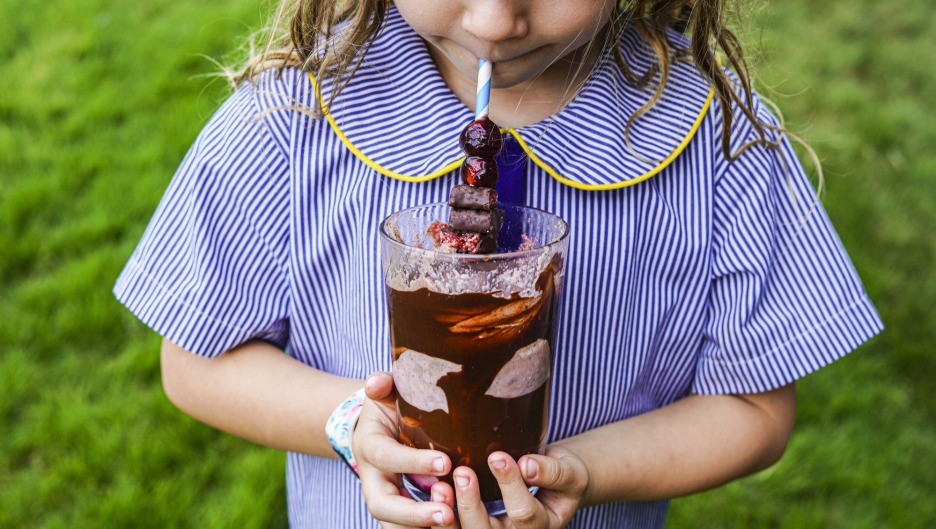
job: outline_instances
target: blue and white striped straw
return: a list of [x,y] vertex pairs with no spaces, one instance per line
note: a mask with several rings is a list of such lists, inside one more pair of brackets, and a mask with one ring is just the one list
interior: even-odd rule
[[475,119],[479,119],[489,114],[489,105],[491,85],[492,69],[492,62],[483,59],[479,59],[478,82],[477,86]]

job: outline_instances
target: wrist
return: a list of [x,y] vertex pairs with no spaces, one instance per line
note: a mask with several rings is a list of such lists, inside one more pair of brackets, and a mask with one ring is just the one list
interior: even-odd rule
[[589,455],[595,453],[604,453],[604,451],[596,447],[580,436],[576,436],[554,443],[553,446],[562,449],[580,462],[584,476],[584,488],[581,493],[578,508],[585,508],[604,503],[608,500],[602,497],[601,489],[594,463]]
[[353,393],[335,408],[326,423],[325,432],[331,446],[340,459],[344,461],[354,473],[358,473],[356,460],[353,454],[351,446],[351,438],[360,415],[365,397],[364,389],[362,388]]

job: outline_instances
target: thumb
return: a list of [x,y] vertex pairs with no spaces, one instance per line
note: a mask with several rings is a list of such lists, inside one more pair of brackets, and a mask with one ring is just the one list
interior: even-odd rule
[[393,379],[390,373],[384,372],[374,372],[368,378],[365,383],[365,393],[366,397],[381,404],[388,405],[393,405],[396,397],[394,389]]
[[518,465],[522,472],[524,480],[528,485],[534,485],[545,489],[578,494],[582,494],[589,485],[589,473],[583,461],[569,451],[554,448],[549,456],[541,455],[526,455],[518,461]]

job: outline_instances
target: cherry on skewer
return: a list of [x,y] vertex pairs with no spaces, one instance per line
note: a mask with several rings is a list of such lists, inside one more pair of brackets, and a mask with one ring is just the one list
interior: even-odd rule
[[477,187],[495,188],[498,180],[498,170],[497,165],[494,159],[474,156],[468,156],[463,163],[460,170],[462,178],[467,184]]
[[469,156],[485,157],[493,159],[500,153],[503,143],[503,139],[499,127],[486,116],[470,121],[461,134],[459,138],[459,144],[463,151]]

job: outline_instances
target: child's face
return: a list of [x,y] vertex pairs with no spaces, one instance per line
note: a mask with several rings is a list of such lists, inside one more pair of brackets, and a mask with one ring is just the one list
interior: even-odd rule
[[408,24],[429,43],[440,70],[453,69],[466,78],[475,79],[479,57],[495,62],[493,88],[508,88],[521,85],[536,78],[548,83],[551,77],[568,80],[568,72],[579,61],[556,61],[582,48],[602,31],[618,3],[614,0],[395,0],[395,5]]

